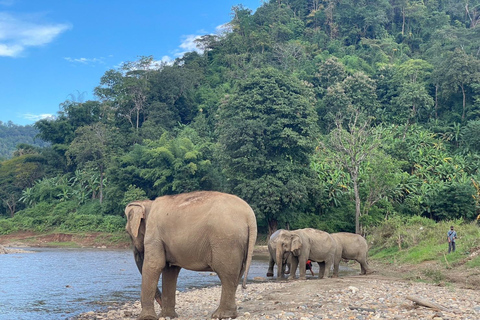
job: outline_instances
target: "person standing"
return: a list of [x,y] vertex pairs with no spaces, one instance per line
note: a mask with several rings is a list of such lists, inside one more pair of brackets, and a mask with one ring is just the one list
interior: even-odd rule
[[312,275],[313,276],[314,276],[313,267],[312,269],[312,264],[311,260],[307,260],[306,266],[306,270],[310,270],[310,271]]
[[455,252],[455,239],[457,239],[457,235],[456,231],[455,231],[453,226],[451,226],[449,231],[447,233],[447,237],[449,245],[448,253],[453,252]]

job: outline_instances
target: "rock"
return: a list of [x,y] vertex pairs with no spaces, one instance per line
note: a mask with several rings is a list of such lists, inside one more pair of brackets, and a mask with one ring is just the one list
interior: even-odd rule
[[0,246],[0,254],[7,254],[8,253],[6,249],[1,244]]

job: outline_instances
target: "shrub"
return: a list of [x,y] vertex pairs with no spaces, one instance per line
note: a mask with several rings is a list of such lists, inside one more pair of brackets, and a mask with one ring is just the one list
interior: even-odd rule
[[1,235],[5,235],[10,233],[15,232],[19,230],[18,226],[14,223],[12,219],[0,219],[0,233]]
[[119,216],[107,215],[108,216],[103,216],[103,220],[99,227],[98,231],[109,232],[115,232],[123,230],[125,228],[126,220],[124,217]]

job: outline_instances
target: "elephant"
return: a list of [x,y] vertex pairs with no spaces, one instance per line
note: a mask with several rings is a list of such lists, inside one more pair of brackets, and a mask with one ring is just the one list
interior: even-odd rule
[[[267,246],[269,251],[270,258],[269,259],[269,265],[267,273],[267,277],[273,277],[274,273],[274,265],[277,264],[277,279],[282,279],[286,273],[287,275],[291,267],[291,252],[286,252],[281,258],[281,264],[278,262],[276,253],[277,247],[277,241],[281,233],[286,230],[279,229],[270,236]],[[285,269],[288,267],[288,270]]]
[[328,277],[330,269],[333,265],[336,251],[336,241],[326,232],[310,228],[305,228],[292,231],[283,230],[278,236],[276,254],[276,261],[280,261],[286,252],[292,252],[292,260],[289,279],[294,279],[297,267],[299,264],[300,275],[299,279],[306,279],[306,264],[308,260],[317,262],[320,268],[319,278]]
[[361,269],[361,274],[366,275],[364,274],[372,273],[367,264],[367,260],[368,246],[365,238],[358,234],[351,233],[345,232],[341,232],[337,233],[332,233],[331,235],[335,240],[337,244],[337,250],[335,258],[334,266],[333,277],[338,277],[339,265],[341,259],[354,260],[360,263]]
[[[243,200],[233,195],[211,191],[199,191],[174,195],[162,196],[152,200],[137,201],[129,203],[124,210],[127,218],[126,230],[132,241],[135,260],[142,276],[141,293],[141,311],[138,320],[158,319],[154,307],[154,298],[161,304],[161,317],[178,317],[174,307],[178,274],[182,268],[195,271],[207,271],[216,272],[220,279],[222,288],[219,307],[212,313],[212,318],[235,318],[237,314],[235,295],[240,279],[244,276],[242,286],[245,288],[257,235],[256,217],[251,207]],[[157,286],[161,274],[162,276],[162,286],[163,296]]]

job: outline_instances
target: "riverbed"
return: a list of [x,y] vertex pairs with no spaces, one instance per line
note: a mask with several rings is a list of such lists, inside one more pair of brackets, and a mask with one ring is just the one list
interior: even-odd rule
[[[105,309],[109,306],[139,299],[141,278],[133,259],[131,250],[87,249],[29,248],[32,253],[21,253],[0,255],[0,320],[23,319],[49,320],[56,319],[69,319],[83,312]],[[178,291],[182,292],[194,288],[208,287],[220,284],[219,277],[209,272],[195,272],[182,269],[178,279]],[[249,281],[257,277],[265,277],[268,266],[268,258],[264,255],[254,257],[248,276]],[[313,268],[318,273],[318,265]]]

